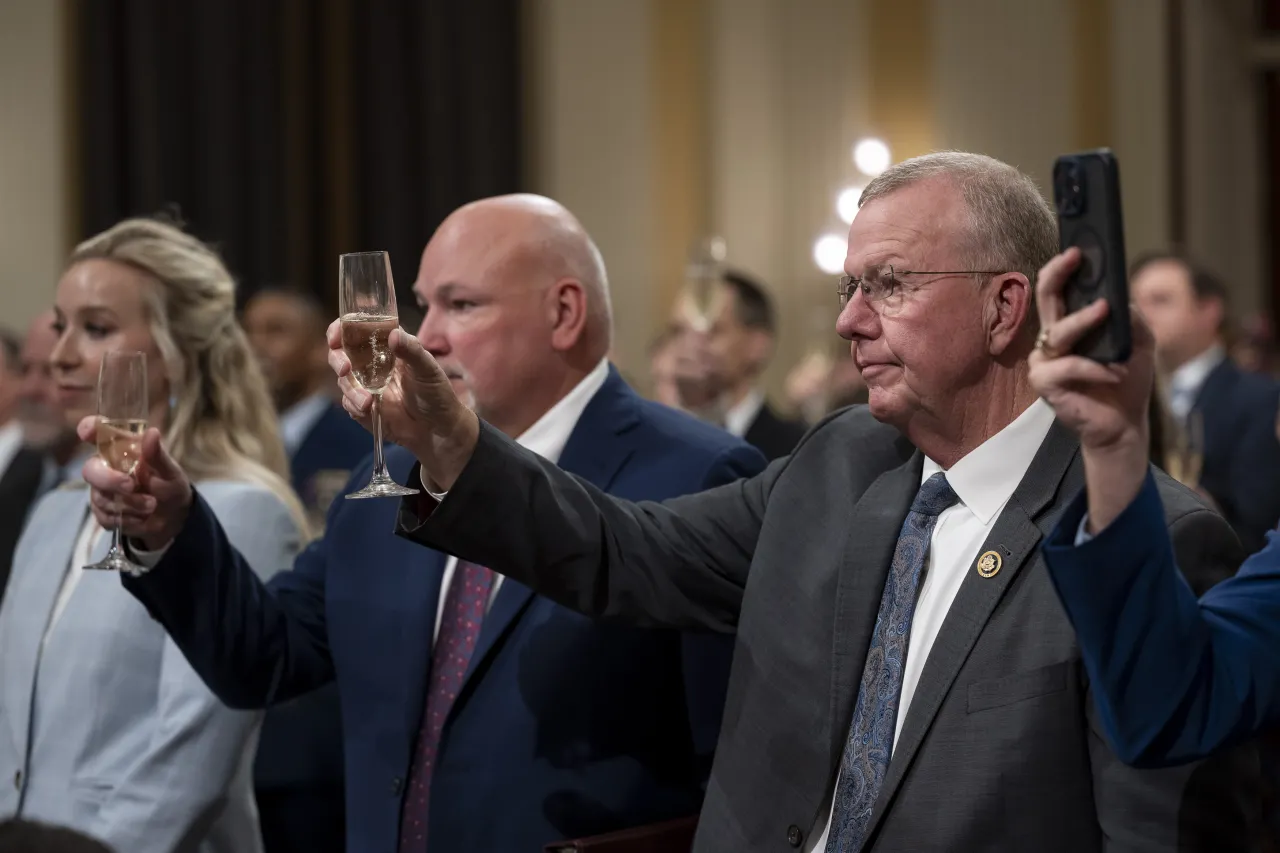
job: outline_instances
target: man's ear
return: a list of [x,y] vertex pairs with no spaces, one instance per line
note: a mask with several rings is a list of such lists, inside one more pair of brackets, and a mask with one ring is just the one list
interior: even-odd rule
[[1033,287],[1027,277],[1020,273],[1005,273],[992,280],[987,322],[990,354],[997,356],[1003,355],[1020,339],[1026,336],[1033,308]]
[[573,348],[581,338],[585,329],[587,317],[587,297],[584,286],[574,278],[565,278],[558,281],[549,289],[546,304],[547,315],[552,333],[551,338],[552,348],[562,352]]

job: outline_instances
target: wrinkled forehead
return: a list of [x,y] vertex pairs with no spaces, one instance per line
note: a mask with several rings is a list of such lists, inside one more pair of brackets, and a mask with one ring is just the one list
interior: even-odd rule
[[886,264],[921,269],[959,268],[971,248],[971,222],[968,209],[958,188],[950,182],[936,178],[918,181],[867,202],[858,213],[850,229],[846,271],[853,275],[861,275],[867,268]]

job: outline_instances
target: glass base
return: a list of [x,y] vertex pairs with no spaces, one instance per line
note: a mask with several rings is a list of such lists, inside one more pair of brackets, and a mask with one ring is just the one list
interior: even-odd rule
[[95,563],[83,566],[83,570],[92,570],[115,571],[135,576],[139,576],[148,572],[148,568],[135,563],[128,559],[122,549],[112,548],[101,560]]
[[402,486],[388,477],[386,478],[375,478],[364,488],[346,495],[346,499],[360,499],[382,497],[400,497],[419,494],[419,490]]

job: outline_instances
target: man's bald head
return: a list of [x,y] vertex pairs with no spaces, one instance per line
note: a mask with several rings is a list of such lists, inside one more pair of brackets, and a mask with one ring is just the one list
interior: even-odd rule
[[606,357],[611,344],[612,324],[606,273],[600,253],[579,221],[560,204],[543,196],[520,194],[482,199],[457,209],[441,224],[424,251],[413,290],[425,315],[418,336],[454,380],[455,388],[488,422],[516,437],[575,386]]
[[606,268],[601,253],[578,219],[557,201],[540,195],[524,193],[485,198],[465,205],[448,216],[437,233],[451,239],[491,240],[492,262],[498,267],[510,264],[521,266],[524,273],[536,270],[542,274],[541,284],[548,287],[565,279],[577,280],[586,291],[589,323],[586,331],[593,354],[598,348],[600,358],[610,349],[612,334],[612,315]]

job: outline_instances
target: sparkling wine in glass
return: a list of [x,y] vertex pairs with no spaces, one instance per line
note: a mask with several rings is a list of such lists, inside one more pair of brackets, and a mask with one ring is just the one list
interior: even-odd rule
[[726,244],[723,238],[712,236],[699,241],[691,250],[685,269],[685,293],[691,313],[690,322],[695,331],[705,332],[709,330],[713,317],[713,304],[718,293],[727,251]]
[[347,494],[346,498],[394,497],[417,494],[418,490],[401,486],[391,478],[386,468],[383,452],[381,412],[382,394],[395,366],[395,357],[389,347],[389,334],[398,327],[398,312],[388,252],[380,252],[341,254],[339,274],[342,345],[351,364],[353,379],[373,395],[374,470],[370,483],[358,491]]
[[[99,455],[114,470],[132,477],[140,458],[142,439],[147,427],[148,393],[145,353],[131,351],[106,352],[101,363],[97,390],[98,398],[98,415],[97,442]],[[110,549],[100,561],[83,567],[88,570],[105,570],[141,574],[147,569],[128,559],[121,544],[121,522],[118,514]]]

